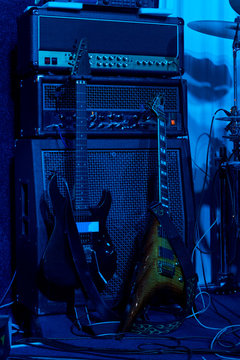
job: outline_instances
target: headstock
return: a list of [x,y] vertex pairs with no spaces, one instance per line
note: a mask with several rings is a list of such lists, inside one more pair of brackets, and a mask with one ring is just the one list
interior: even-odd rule
[[72,65],[71,77],[78,78],[80,78],[86,76],[90,74],[90,68],[88,52],[88,47],[87,40],[88,39],[85,38],[81,39],[77,47],[75,44],[72,53],[72,59],[70,62],[71,67]]
[[164,99],[162,95],[161,94],[157,94],[152,100],[147,103],[147,107],[159,118],[162,113],[163,113],[164,109]]

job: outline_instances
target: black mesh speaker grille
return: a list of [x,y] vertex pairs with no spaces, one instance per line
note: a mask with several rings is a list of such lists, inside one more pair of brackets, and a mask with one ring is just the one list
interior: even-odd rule
[[[174,112],[179,111],[179,91],[178,87],[170,86],[172,87],[164,86],[136,86],[104,85],[87,85],[87,102],[86,106],[88,110],[96,111],[101,109],[114,110],[143,110],[143,106],[159,92],[165,99],[165,110]],[[57,105],[60,109],[68,110],[72,110],[76,108],[75,101],[75,91],[74,87],[59,86],[59,84],[45,83],[43,86],[43,110],[55,110]],[[57,98],[58,103],[55,102]]]
[[[100,199],[103,188],[109,190],[112,196],[112,205],[108,216],[107,223],[108,230],[117,252],[118,258],[117,270],[116,274],[109,283],[104,295],[112,299],[116,299],[123,284],[133,255],[135,240],[143,236],[147,220],[147,210],[150,201],[156,199],[156,191],[157,175],[157,150],[153,149],[127,149],[105,150],[88,150],[88,165],[89,201],[91,206],[96,205]],[[59,188],[62,193],[61,176],[67,180],[70,191],[73,193],[75,173],[75,155],[74,151],[54,150],[42,150],[42,157],[43,179],[44,189],[47,190],[48,182],[51,176],[55,173],[59,174]],[[169,202],[172,218],[180,233],[184,238],[184,210],[182,190],[182,183],[179,153],[178,149],[171,149],[167,151],[168,167]]]

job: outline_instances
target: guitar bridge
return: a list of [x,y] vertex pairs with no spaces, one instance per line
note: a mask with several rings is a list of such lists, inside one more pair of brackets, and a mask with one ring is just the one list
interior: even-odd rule
[[158,265],[158,270],[159,274],[160,274],[167,277],[172,278],[174,277],[175,273],[175,266],[171,264],[167,264],[162,262],[163,261],[158,260],[157,267]]
[[91,263],[92,259],[92,246],[88,244],[83,244],[83,248],[85,256],[87,263]]

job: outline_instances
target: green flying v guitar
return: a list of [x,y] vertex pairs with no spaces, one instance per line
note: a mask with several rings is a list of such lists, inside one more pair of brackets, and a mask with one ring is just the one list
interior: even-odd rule
[[[147,106],[157,118],[158,124],[158,190],[159,202],[150,206],[151,220],[144,238],[144,248],[141,257],[136,265],[132,280],[130,293],[125,311],[119,331],[124,332],[129,331],[134,325],[137,329],[137,319],[146,306],[155,301],[158,305],[168,303],[169,299],[173,300],[175,304],[179,304],[182,310],[178,313],[178,319],[165,324],[158,323],[158,330],[155,326],[154,332],[166,333],[177,328],[191,308],[194,300],[196,279],[194,268],[191,262],[190,256],[184,243],[173,223],[169,215],[167,171],[166,142],[166,126],[165,115],[161,95],[157,95]],[[140,323],[138,331],[148,333],[147,331],[151,332],[151,324],[144,323]]]

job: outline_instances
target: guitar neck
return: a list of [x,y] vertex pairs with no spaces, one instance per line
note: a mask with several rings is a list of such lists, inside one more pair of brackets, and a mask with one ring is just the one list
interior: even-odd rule
[[161,111],[158,115],[157,121],[158,123],[158,185],[159,201],[166,210],[168,213],[168,202],[169,204],[168,195],[168,182],[167,169],[166,148],[167,150],[166,141],[166,126],[165,115],[164,111]]
[[76,80],[76,165],[75,188],[75,210],[87,211],[89,207],[88,194],[88,177],[87,154],[87,134],[86,111],[86,82],[83,80]]

